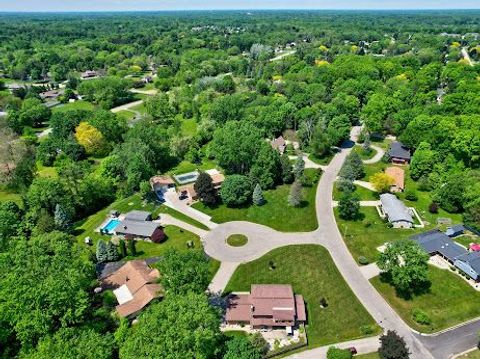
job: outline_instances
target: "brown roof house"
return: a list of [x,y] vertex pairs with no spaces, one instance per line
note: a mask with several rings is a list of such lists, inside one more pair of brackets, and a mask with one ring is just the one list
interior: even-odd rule
[[[179,190],[181,197],[185,198],[189,202],[197,201],[198,200],[198,196],[194,188],[194,183],[192,183],[180,187]],[[214,171],[210,173],[207,170],[207,172],[210,176],[212,180],[212,183],[216,191],[217,190],[218,191],[221,187],[225,179],[225,177],[222,173],[216,172]]]
[[150,183],[152,190],[156,195],[159,200],[163,202],[164,200],[164,195],[169,189],[174,188],[175,188],[175,183],[173,179],[169,176],[165,175],[158,175],[156,176],[155,176],[150,179]]
[[284,136],[279,136],[279,137],[271,141],[271,146],[276,150],[282,155],[285,151],[287,146],[286,141],[283,137]]
[[106,277],[102,281],[103,288],[113,288],[113,292],[117,299],[118,303],[116,310],[119,316],[123,317],[132,318],[138,315],[141,310],[156,298],[162,297],[162,287],[157,282],[160,275],[158,270],[150,268],[144,260],[134,260],[126,263],[116,271]]
[[392,192],[400,192],[404,191],[405,186],[404,185],[404,170],[399,167],[394,166],[386,168],[385,173],[389,176],[393,178],[395,182],[394,183],[391,187],[390,190]]
[[252,284],[250,294],[234,294],[229,297],[225,319],[228,324],[238,324],[249,325],[254,329],[268,329],[293,327],[306,321],[306,311],[303,296],[299,295],[294,295],[291,285],[276,285],[270,284],[264,285]]

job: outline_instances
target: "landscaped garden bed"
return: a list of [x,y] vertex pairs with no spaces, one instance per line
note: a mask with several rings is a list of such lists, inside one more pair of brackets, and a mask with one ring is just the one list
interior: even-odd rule
[[234,235],[230,235],[226,240],[227,244],[234,247],[240,247],[245,245],[248,243],[248,239],[245,235],[239,234],[232,234]]

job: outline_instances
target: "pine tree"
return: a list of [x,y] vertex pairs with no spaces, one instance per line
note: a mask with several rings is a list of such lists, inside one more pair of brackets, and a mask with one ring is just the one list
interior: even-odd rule
[[112,241],[108,241],[106,246],[107,256],[107,260],[110,262],[116,261],[119,259],[119,255],[117,247]]
[[54,221],[56,229],[68,233],[70,233],[72,229],[72,223],[71,219],[69,215],[60,204],[57,204],[55,208],[54,217]]
[[257,183],[254,189],[253,193],[252,200],[255,205],[259,206],[263,205],[265,201],[262,190],[260,184]]
[[127,249],[126,244],[124,240],[120,240],[119,242],[120,254],[122,258],[126,257],[127,255]]
[[359,217],[360,205],[359,200],[356,194],[355,194],[350,191],[342,192],[338,205],[339,216],[343,219],[348,220],[353,220]]
[[295,180],[291,187],[289,196],[288,197],[288,204],[291,206],[296,207],[300,205],[302,201],[302,186],[300,182],[301,181]]
[[294,179],[293,170],[290,160],[287,154],[285,152],[280,158],[282,170],[282,182],[286,184],[288,184],[292,183]]
[[108,261],[107,248],[107,247],[104,241],[103,240],[99,240],[97,244],[96,251],[96,257],[98,262],[101,263]]
[[217,200],[216,191],[212,183],[212,179],[208,173],[201,172],[198,177],[194,185],[194,189],[198,196],[205,204],[210,205],[215,204]]
[[386,334],[382,335],[380,338],[381,346],[379,350],[379,354],[380,358],[385,359],[408,359],[410,356],[409,350],[403,338],[398,335],[395,331],[388,330]]
[[130,253],[131,256],[136,256],[137,252],[136,251],[136,247],[135,240],[133,239],[129,240],[128,241],[128,249]]
[[294,168],[294,173],[295,179],[299,179],[303,176],[305,167],[305,163],[302,155],[299,155],[295,163]]

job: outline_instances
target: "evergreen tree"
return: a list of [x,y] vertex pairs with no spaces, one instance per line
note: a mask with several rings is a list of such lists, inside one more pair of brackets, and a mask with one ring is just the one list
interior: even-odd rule
[[64,209],[60,204],[56,204],[54,215],[54,219],[55,227],[59,230],[68,233],[70,233],[72,229],[72,222],[70,216]]
[[282,182],[286,184],[289,184],[293,182],[294,178],[293,171],[293,167],[291,164],[289,157],[285,152],[281,157],[280,159],[281,163],[282,175]]
[[255,205],[259,206],[263,205],[265,201],[262,190],[261,186],[257,183],[254,189],[253,193],[252,200]]
[[342,219],[351,220],[358,218],[360,207],[359,199],[355,194],[350,191],[346,191],[341,195],[338,205],[339,215]]
[[291,206],[296,207],[300,205],[302,201],[302,186],[299,180],[295,180],[292,185],[290,191],[290,193],[288,197],[288,204]]
[[103,240],[99,240],[97,244],[96,251],[96,256],[97,262],[102,263],[108,261],[107,247],[104,241]]
[[212,183],[212,179],[208,173],[201,172],[198,177],[194,185],[194,189],[198,196],[201,201],[202,201],[207,205],[212,205],[216,203],[217,199],[216,191]]
[[408,359],[410,354],[405,342],[403,338],[401,337],[394,331],[389,330],[386,334],[380,337],[381,346],[379,350],[379,355],[381,359]]
[[126,257],[127,255],[127,249],[126,244],[124,240],[120,240],[119,242],[120,254],[122,258]]
[[136,244],[134,239],[130,239],[132,240],[128,240],[128,249],[130,253],[131,256],[136,256],[137,253],[136,248]]
[[112,241],[108,241],[106,247],[107,255],[107,259],[110,263],[111,262],[119,260],[119,255],[117,247]]
[[302,155],[299,155],[295,163],[293,172],[294,172],[295,179],[299,179],[303,176],[305,167],[305,162]]

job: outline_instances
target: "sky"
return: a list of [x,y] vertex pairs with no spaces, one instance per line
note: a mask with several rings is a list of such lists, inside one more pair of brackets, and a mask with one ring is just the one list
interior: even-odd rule
[[0,0],[0,12],[11,11],[34,12],[81,11],[136,11],[163,10],[244,9],[450,9],[454,8],[463,9],[480,9],[480,0],[229,0],[100,0]]

